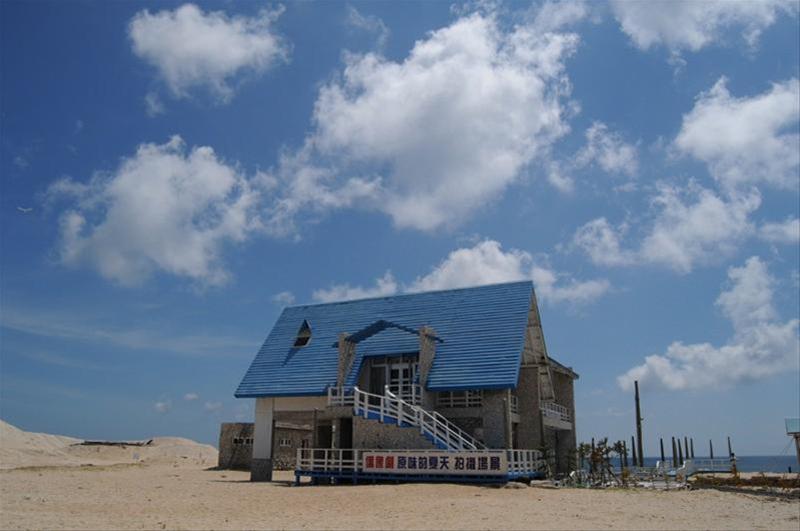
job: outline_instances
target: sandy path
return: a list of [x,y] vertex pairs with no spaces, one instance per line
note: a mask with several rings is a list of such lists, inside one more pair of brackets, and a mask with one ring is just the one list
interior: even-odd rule
[[800,529],[800,502],[707,490],[664,492],[642,491],[595,491],[571,489],[550,490],[530,488],[516,490],[462,485],[377,485],[326,487],[290,487],[289,473],[278,473],[285,483],[249,483],[247,472],[211,471],[185,465],[118,465],[109,467],[53,468],[0,471],[0,527],[7,529],[40,528],[210,529],[273,528],[378,529],[532,529],[536,528],[701,529]]

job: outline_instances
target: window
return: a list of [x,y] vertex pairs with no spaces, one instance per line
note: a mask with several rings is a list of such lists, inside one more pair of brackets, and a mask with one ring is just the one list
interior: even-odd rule
[[482,390],[466,390],[464,391],[460,391],[442,392],[438,394],[437,401],[437,405],[441,407],[482,407]]
[[304,320],[298,332],[294,343],[294,347],[303,347],[307,345],[310,341],[311,337],[311,330],[310,326],[306,320]]
[[279,446],[282,447],[290,447],[292,446],[291,439],[285,438],[281,438],[279,441]]

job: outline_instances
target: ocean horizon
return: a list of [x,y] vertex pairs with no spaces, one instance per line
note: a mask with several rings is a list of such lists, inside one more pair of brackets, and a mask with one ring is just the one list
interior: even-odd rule
[[[741,472],[764,472],[781,473],[788,472],[790,468],[792,472],[799,472],[800,468],[797,457],[793,454],[789,455],[743,456],[736,455],[737,468]],[[645,457],[644,462],[645,466],[651,467],[655,466],[660,457]],[[708,459],[707,455],[696,455],[696,459]],[[724,453],[723,455],[715,455],[715,459],[727,457]],[[619,460],[615,457],[612,462],[616,465],[618,465]],[[667,455],[667,460],[671,460],[671,455]]]

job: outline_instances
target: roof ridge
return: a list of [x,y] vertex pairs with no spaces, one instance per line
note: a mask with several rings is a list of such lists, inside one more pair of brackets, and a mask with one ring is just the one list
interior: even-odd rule
[[338,304],[346,304],[373,300],[408,297],[429,294],[473,290],[492,287],[521,284],[529,284],[533,286],[533,280],[519,280],[515,281],[502,282],[472,286],[425,291],[378,296],[327,302],[321,303],[297,304],[285,306],[284,309],[299,308],[317,307]]

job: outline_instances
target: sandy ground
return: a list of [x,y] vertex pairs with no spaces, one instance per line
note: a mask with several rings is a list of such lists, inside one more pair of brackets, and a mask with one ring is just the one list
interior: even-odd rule
[[712,490],[675,491],[508,488],[461,485],[422,484],[339,486],[294,486],[291,472],[277,472],[274,483],[251,483],[247,472],[211,470],[217,459],[215,448],[179,438],[156,438],[150,447],[114,447],[80,446],[77,439],[25,432],[0,422],[0,529],[575,529],[779,529],[800,530],[800,501]]
[[291,486],[291,473],[277,473],[282,482],[251,483],[247,472],[205,470],[194,465],[137,464],[102,467],[37,468],[0,471],[0,527],[7,529],[56,529],[73,528],[106,529],[272,529],[279,528],[322,529],[565,529],[800,529],[800,502],[710,490],[661,492],[640,490],[510,489],[460,485],[437,485]]

